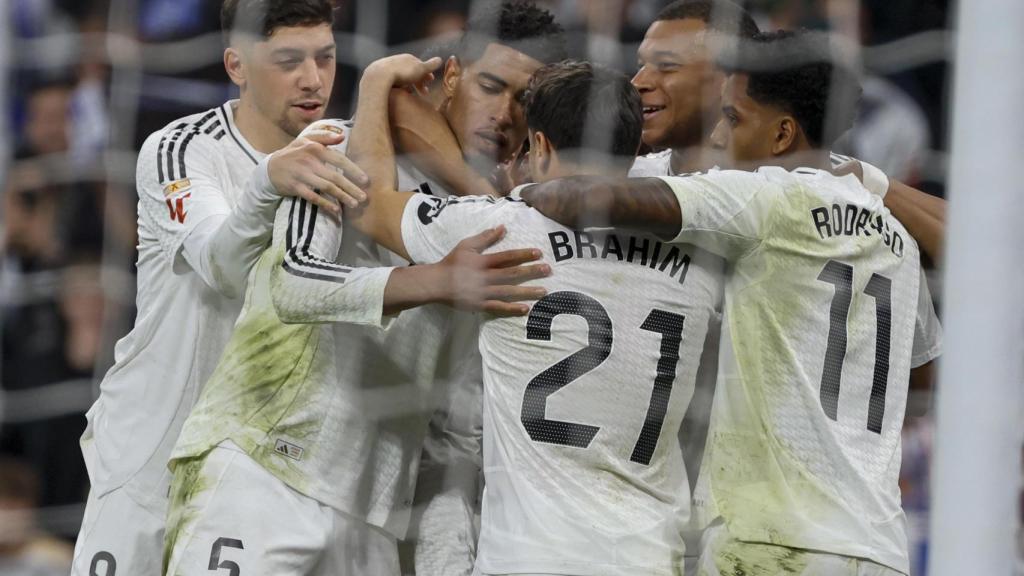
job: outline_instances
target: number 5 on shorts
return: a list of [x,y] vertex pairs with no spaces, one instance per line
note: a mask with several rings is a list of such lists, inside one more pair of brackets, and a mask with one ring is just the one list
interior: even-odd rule
[[245,549],[241,540],[221,537],[214,542],[211,549],[211,554],[208,569],[212,571],[223,569],[229,570],[229,576],[240,576],[240,568],[238,564],[232,561],[227,560],[223,561],[220,560],[221,551],[223,547]]

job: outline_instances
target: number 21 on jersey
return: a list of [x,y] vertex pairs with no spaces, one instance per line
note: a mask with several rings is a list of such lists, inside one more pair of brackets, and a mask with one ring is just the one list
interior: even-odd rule
[[[551,341],[551,323],[557,315],[568,314],[584,317],[588,325],[588,346],[563,359],[540,373],[530,381],[524,394],[521,411],[521,422],[533,441],[584,448],[588,446],[599,430],[597,426],[546,419],[546,403],[549,396],[603,363],[611,353],[614,336],[612,323],[604,307],[595,299],[579,292],[559,291],[545,296],[532,307],[527,324],[527,339]],[[685,318],[681,315],[654,308],[638,329],[662,334],[660,353],[654,387],[642,429],[634,446],[630,460],[645,465],[649,465],[657,445],[675,379]]]

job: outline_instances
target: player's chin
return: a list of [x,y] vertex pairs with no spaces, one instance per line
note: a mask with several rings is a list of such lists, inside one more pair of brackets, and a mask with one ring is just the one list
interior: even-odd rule
[[288,134],[296,136],[300,133],[307,127],[313,123],[324,118],[323,108],[321,107],[319,113],[314,115],[297,113],[292,110],[285,114],[282,124],[282,126]]
[[645,122],[642,129],[642,136],[641,136],[643,144],[654,149],[665,148],[665,131],[661,126],[656,124],[649,127],[647,123]]

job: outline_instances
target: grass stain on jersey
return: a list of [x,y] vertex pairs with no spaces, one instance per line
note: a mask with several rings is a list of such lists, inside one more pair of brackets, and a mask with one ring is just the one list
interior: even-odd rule
[[265,251],[257,264],[255,282],[251,283],[244,308],[224,353],[186,425],[185,437],[195,453],[210,449],[223,440],[231,439],[255,460],[284,482],[301,492],[306,483],[295,462],[273,451],[276,439],[280,437],[303,448],[305,460],[315,447],[303,441],[319,428],[316,421],[285,422],[289,415],[316,401],[310,373],[323,368],[314,365],[321,326],[309,324],[285,324],[277,316],[270,295],[271,269],[279,264],[283,255],[283,247]]
[[777,546],[753,544],[731,541],[715,554],[714,560],[716,568],[720,576],[773,576],[789,574],[803,574],[808,564],[807,554],[798,550]]
[[208,489],[210,485],[202,473],[202,467],[209,452],[201,456],[173,461],[172,466],[174,474],[168,506],[168,514],[165,532],[163,558],[163,572],[167,571],[172,551],[185,529],[193,524],[199,509],[191,504],[195,497]]
[[[877,252],[884,245],[878,236],[848,236],[822,240],[809,222],[810,209],[822,201],[812,191],[795,186],[787,190],[786,202],[776,207],[766,225],[764,242],[736,264],[745,286],[731,295],[726,316],[731,334],[738,373],[720,375],[718,395],[723,394],[742,415],[717,419],[729,422],[712,428],[707,454],[711,478],[712,508],[723,516],[733,537],[747,541],[786,545],[818,538],[817,534],[805,534],[796,518],[809,517],[818,522],[846,523],[856,518],[856,511],[828,480],[837,474],[831,461],[801,447],[801,441],[818,442],[813,435],[801,431],[800,410],[821,410],[819,405],[804,405],[794,393],[794,387],[809,387],[816,399],[821,382],[811,375],[822,367],[801,353],[795,340],[801,326],[827,326],[832,287],[817,279],[831,252],[856,258]],[[793,562],[780,560],[775,565],[780,571],[759,571],[749,557],[741,556],[733,563],[724,562],[721,574],[776,574]],[[875,305],[868,299],[855,299],[848,314],[855,314],[857,305]]]

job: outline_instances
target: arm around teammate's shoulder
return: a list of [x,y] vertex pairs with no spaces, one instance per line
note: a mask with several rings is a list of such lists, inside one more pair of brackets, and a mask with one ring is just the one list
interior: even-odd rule
[[671,238],[679,233],[681,220],[679,205],[672,187],[660,178],[615,178],[599,176],[575,176],[548,181],[528,187],[520,191],[520,197],[529,205],[553,220],[574,229],[611,226],[641,230],[666,238]]

